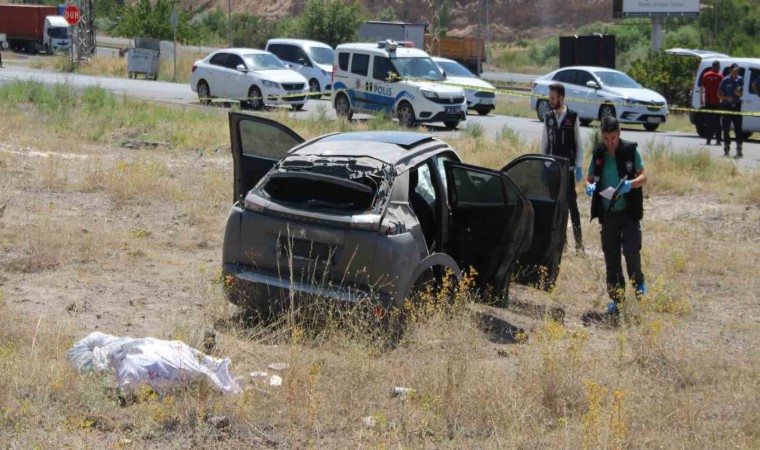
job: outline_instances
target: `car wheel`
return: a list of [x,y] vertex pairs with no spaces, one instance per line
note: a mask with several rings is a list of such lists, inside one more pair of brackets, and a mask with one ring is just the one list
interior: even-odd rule
[[[209,105],[211,100],[211,95],[210,90],[208,84],[204,81],[200,81],[197,86],[197,91],[200,103],[203,105]],[[133,76],[130,72],[130,78]]]
[[347,119],[347,120],[351,120],[353,114],[350,103],[348,97],[344,94],[340,94],[336,97],[334,106],[338,117],[343,117]]
[[550,106],[547,100],[539,100],[536,107],[537,118],[543,122],[545,119],[546,114],[550,111]]
[[447,121],[443,123],[445,124],[446,129],[452,130],[457,128],[460,122],[461,121]]
[[312,78],[309,82],[309,88],[311,93],[317,93],[321,92],[320,90],[320,86],[318,80]]
[[399,121],[401,125],[407,128],[411,128],[415,126],[415,117],[413,107],[407,102],[402,102],[397,109],[396,116]]
[[490,109],[486,108],[475,108],[476,111],[479,115],[484,116],[488,115],[488,114],[490,111]]
[[249,90],[248,96],[250,108],[254,110],[259,110],[263,109],[264,105],[263,96],[261,90],[257,86],[253,85]]
[[695,130],[699,137],[705,139],[707,136],[706,115],[700,114],[701,113],[696,113],[694,118]]
[[591,124],[592,120],[590,119],[579,119],[579,122],[581,126],[587,127]]
[[645,130],[650,132],[654,132],[655,131],[659,128],[660,124],[656,123],[648,123],[643,125]]
[[299,111],[303,110],[304,104],[293,104],[292,106],[291,104],[291,109],[294,111]]
[[616,118],[616,111],[614,106],[609,104],[604,104],[600,107],[599,114],[599,120],[601,120],[606,117],[611,117]]

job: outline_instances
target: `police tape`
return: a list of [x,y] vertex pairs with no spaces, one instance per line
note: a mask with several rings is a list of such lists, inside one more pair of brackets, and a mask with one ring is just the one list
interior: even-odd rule
[[[702,114],[733,115],[760,117],[760,112],[737,111],[733,110],[684,107],[672,105],[658,105],[651,103],[636,101],[624,101],[615,102],[607,100],[598,100],[570,97],[564,97],[566,102],[628,107],[639,106],[646,108],[652,112],[659,112],[664,109],[669,111],[690,112]],[[200,102],[227,103],[252,103],[256,101],[301,99],[305,102],[309,98],[320,98],[324,96],[329,96],[337,92],[348,92],[347,87],[336,91],[313,91],[290,94],[285,94],[250,97],[235,99],[219,97],[199,97]],[[458,87],[463,89],[521,98],[534,98],[548,101],[549,96],[514,90],[491,88],[455,83],[434,81],[428,79],[404,77],[392,77],[389,82],[407,81],[452,87]],[[295,100],[289,105],[297,105],[299,100]]]

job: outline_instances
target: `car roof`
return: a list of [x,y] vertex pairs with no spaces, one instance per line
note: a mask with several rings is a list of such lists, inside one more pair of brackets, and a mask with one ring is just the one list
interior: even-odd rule
[[447,144],[426,133],[398,131],[369,131],[365,132],[351,132],[331,134],[314,139],[299,146],[290,151],[288,155],[313,155],[332,156],[369,157],[394,166],[404,166],[412,157],[438,149],[451,149]]
[[440,62],[453,63],[461,65],[460,63],[456,61],[451,59],[433,56],[432,59],[436,62]]
[[713,58],[703,59],[702,64],[711,65],[713,61],[720,61],[721,65],[734,63],[741,64],[753,64],[757,65],[760,64],[760,58],[736,57],[717,57]]
[[259,49],[245,48],[230,48],[226,49],[221,49],[214,52],[210,55],[214,55],[220,53],[228,53],[235,54],[239,56],[249,54],[270,54],[270,52]]
[[377,43],[352,43],[348,44],[342,44],[337,46],[335,50],[338,51],[352,51],[359,50],[374,54],[378,54],[384,56],[389,56],[389,53],[395,53],[395,57],[430,57],[427,53],[420,49],[407,47],[398,46],[395,52],[389,52],[387,49],[378,47]]
[[280,38],[275,38],[267,40],[267,46],[271,44],[287,44],[303,46],[308,47],[317,47],[332,48],[331,46],[325,43],[317,41],[311,40],[302,39]]
[[550,73],[555,73],[564,70],[573,69],[580,70],[584,70],[598,72],[606,71],[607,72],[622,72],[622,71],[605,67],[597,66],[569,66],[558,69]]

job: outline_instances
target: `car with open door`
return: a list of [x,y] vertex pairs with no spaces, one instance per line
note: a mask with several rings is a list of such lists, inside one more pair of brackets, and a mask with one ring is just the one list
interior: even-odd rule
[[477,286],[490,287],[500,298],[506,298],[514,273],[518,282],[531,283],[531,274],[541,272],[555,278],[563,248],[567,219],[566,192],[567,160],[543,155],[523,155],[497,171],[464,163],[451,146],[429,134],[410,132],[352,132],[327,134],[308,141],[278,122],[245,113],[230,112],[229,119],[234,168],[234,198],[225,231],[223,250],[223,272],[229,285],[229,300],[265,317],[277,312],[292,293],[327,297],[352,302],[370,298],[386,309],[402,305],[412,291],[429,273],[441,274],[448,269],[458,277],[464,268],[473,267],[477,272]]

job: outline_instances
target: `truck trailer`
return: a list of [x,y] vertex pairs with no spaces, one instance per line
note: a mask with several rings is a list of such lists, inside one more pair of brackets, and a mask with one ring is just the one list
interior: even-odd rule
[[68,24],[64,18],[59,15],[59,9],[55,6],[39,5],[1,4],[0,9],[0,34],[5,34],[9,48],[16,51],[23,51],[29,53],[36,53],[40,51],[44,51],[49,54],[58,51],[68,51],[71,43]]

